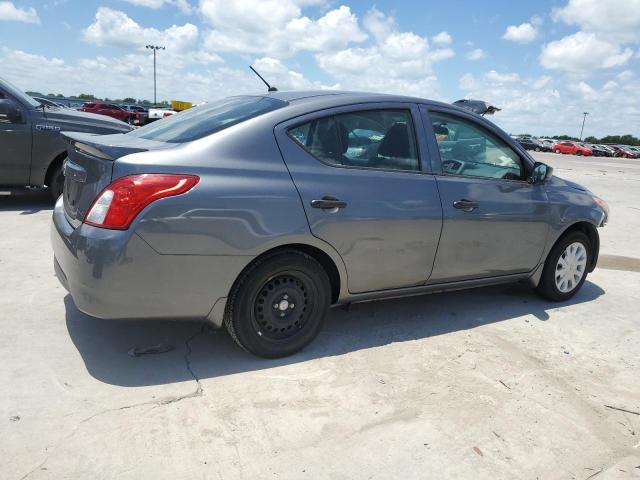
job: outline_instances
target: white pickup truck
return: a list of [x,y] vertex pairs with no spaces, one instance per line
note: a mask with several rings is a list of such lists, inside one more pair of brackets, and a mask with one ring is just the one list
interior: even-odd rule
[[166,117],[177,113],[176,111],[166,107],[149,107],[148,114],[147,123],[149,123]]

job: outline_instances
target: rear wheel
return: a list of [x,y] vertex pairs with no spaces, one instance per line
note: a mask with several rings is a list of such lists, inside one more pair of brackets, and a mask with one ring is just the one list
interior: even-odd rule
[[571,233],[560,239],[552,249],[546,260],[540,283],[537,288],[538,293],[548,299],[555,301],[562,301],[573,297],[582,286],[586,278],[589,261],[593,254],[588,238],[584,233],[576,231]]
[[561,152],[561,150],[559,149],[555,149],[555,153],[558,154],[562,153]]
[[63,192],[64,182],[64,177],[63,173],[62,164],[56,166],[52,172],[49,182],[49,190],[54,201],[56,201]]
[[541,150],[540,147],[535,147],[535,151],[538,152],[542,151]]
[[578,156],[581,156],[582,154],[582,152],[578,150],[575,154]]
[[237,281],[228,303],[224,322],[231,336],[242,348],[255,355],[267,358],[277,358],[290,355],[300,350],[312,341],[321,329],[331,301],[331,290],[328,275],[320,264],[312,257],[296,250],[282,250],[257,261],[246,270]]

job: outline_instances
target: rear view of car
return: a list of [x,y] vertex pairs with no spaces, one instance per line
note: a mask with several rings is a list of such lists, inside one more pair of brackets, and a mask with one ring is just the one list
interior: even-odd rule
[[[264,204],[277,218],[285,208],[290,210],[290,219],[298,219],[300,229],[304,216],[299,210],[299,198],[282,163],[274,169],[273,159],[279,156],[271,130],[266,130],[272,138],[256,139],[261,145],[260,150],[245,142],[244,131],[232,126],[286,105],[283,101],[258,97],[243,97],[193,109],[182,115],[138,129],[130,135],[108,135],[100,136],[66,133],[69,157],[65,164],[64,193],[55,206],[53,216],[52,241],[58,278],[71,293],[79,309],[97,317],[108,318],[207,318],[217,298],[225,297],[235,277],[247,263],[242,253],[252,245],[234,245],[233,239],[239,230],[249,228],[259,236],[272,235],[276,232],[265,231],[246,207],[247,200],[258,194],[273,200]],[[238,218],[219,216],[214,209],[207,209],[207,195],[224,197],[245,190],[245,198],[228,196],[228,200],[218,200],[218,204],[237,211]],[[170,231],[199,223],[205,230],[190,241],[172,243]],[[205,231],[214,223],[229,243],[221,242],[217,249],[222,255],[204,255],[216,246],[207,243]],[[196,143],[201,147],[208,145],[216,153],[210,158],[185,151],[185,147]],[[228,155],[233,149],[247,161],[254,159],[252,170],[248,170]],[[268,191],[283,183],[290,197],[276,197]],[[272,184],[266,191],[257,188],[260,178]],[[198,209],[183,208],[188,204],[198,205]],[[221,134],[206,138],[215,131]],[[177,216],[172,211],[185,212]]]

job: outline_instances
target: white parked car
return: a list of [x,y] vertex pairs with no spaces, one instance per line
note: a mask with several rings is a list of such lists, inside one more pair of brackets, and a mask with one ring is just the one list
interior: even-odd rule
[[150,107],[148,111],[148,118],[147,122],[149,123],[166,117],[178,113],[176,111],[166,107]]

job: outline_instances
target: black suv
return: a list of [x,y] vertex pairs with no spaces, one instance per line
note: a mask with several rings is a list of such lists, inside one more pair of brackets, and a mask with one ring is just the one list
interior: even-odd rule
[[550,149],[542,142],[536,138],[528,136],[519,136],[521,137],[516,137],[516,141],[527,150],[542,151],[550,151]]

